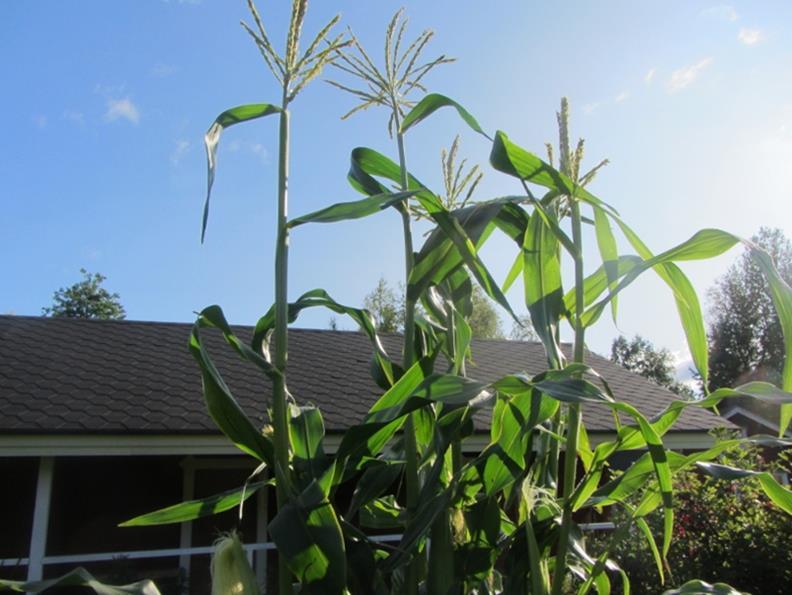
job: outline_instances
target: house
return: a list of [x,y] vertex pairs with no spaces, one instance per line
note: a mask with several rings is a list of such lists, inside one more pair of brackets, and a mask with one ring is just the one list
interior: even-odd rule
[[[187,349],[190,324],[0,316],[0,477],[5,478],[0,489],[0,577],[32,580],[57,575],[80,564],[123,583],[146,575],[166,587],[189,578],[191,592],[201,592],[197,585],[208,584],[208,555],[217,532],[237,526],[236,512],[183,524],[149,528],[118,528],[118,522],[187,499],[206,496],[241,485],[253,462],[240,454],[215,428],[203,405],[199,371]],[[289,387],[298,402],[312,402],[321,408],[328,433],[328,450],[338,446],[340,433],[363,417],[380,392],[369,376],[370,345],[363,333],[294,329],[290,333]],[[473,359],[467,374],[485,382],[519,370],[535,374],[546,367],[541,344],[493,340],[473,341]],[[219,336],[208,334],[207,343],[218,367],[248,415],[263,424],[271,383],[254,367],[238,358]],[[599,356],[588,352],[587,362],[602,374],[616,394],[649,416],[656,414],[677,396]],[[673,449],[701,449],[712,443],[708,432],[714,425],[732,425],[707,411],[689,407],[664,442]],[[266,573],[266,530],[271,494],[262,489],[248,505],[240,528],[251,547],[260,578]],[[593,444],[614,435],[613,417],[607,407],[585,406],[584,419]],[[467,452],[477,452],[488,442],[486,421],[478,420],[478,432],[463,446]],[[383,335],[384,346],[392,355],[400,351],[401,336]],[[240,327],[235,332],[247,339],[252,329]]]

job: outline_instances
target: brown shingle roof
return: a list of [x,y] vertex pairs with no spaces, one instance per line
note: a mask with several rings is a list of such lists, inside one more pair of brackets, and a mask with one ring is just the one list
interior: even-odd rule
[[[203,434],[217,431],[203,406],[199,371],[187,348],[190,324],[128,321],[101,321],[32,317],[0,316],[0,433],[170,433]],[[290,329],[289,389],[299,403],[312,402],[321,408],[328,431],[340,431],[361,420],[380,392],[369,376],[371,349],[367,337],[356,332]],[[468,368],[468,376],[489,382],[509,373],[524,371],[534,375],[546,366],[541,344],[493,340],[473,341],[473,362]],[[217,335],[209,337],[208,346],[226,381],[250,417],[262,421],[270,393],[270,382],[255,367],[241,360]],[[591,352],[586,359],[607,380],[617,397],[630,403],[651,417],[677,397],[668,391]],[[707,411],[690,408],[683,413],[674,430],[705,431],[716,425],[732,425]],[[584,419],[590,431],[612,431],[614,426],[609,408],[585,405]],[[391,355],[399,354],[401,336],[383,335],[383,343]],[[249,327],[234,327],[244,340],[250,336]]]

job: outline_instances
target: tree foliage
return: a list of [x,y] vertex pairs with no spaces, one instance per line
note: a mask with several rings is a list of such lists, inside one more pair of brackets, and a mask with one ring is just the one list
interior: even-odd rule
[[[402,332],[404,327],[404,292],[395,290],[382,276],[373,290],[364,297],[364,307],[374,316],[377,332]],[[471,295],[472,311],[469,322],[474,337],[480,339],[503,339],[504,335],[499,315],[489,299],[478,287],[474,287]],[[528,334],[524,340],[531,340]]]
[[673,353],[664,348],[658,349],[648,340],[637,334],[631,341],[622,335],[613,340],[611,348],[611,360],[617,363],[628,370],[632,371],[680,395],[689,396],[693,394],[689,387],[675,379],[675,365]]
[[[754,379],[778,382],[784,359],[784,346],[782,330],[763,275],[746,251],[709,292],[711,322],[709,336],[711,356],[710,389],[728,387]],[[751,240],[770,254],[782,278],[788,283],[792,283],[792,244],[780,229],[763,227]]]
[[118,293],[111,293],[101,285],[107,278],[99,273],[89,273],[86,269],[81,268],[82,280],[69,287],[61,288],[53,293],[53,306],[41,308],[44,316],[112,320],[124,319],[126,314]]
[[399,295],[382,276],[373,290],[364,297],[364,308],[370,312],[375,320],[377,332],[400,332],[404,324],[404,301],[403,292]]
[[[783,332],[763,275],[746,250],[709,292],[710,312],[709,344],[711,356],[710,389],[735,386],[752,380],[768,381],[779,386],[785,354]],[[792,244],[779,228],[762,227],[751,240],[770,254],[782,278],[788,283],[792,283]],[[750,399],[738,399],[730,403],[752,411],[774,423],[779,421],[779,406]]]

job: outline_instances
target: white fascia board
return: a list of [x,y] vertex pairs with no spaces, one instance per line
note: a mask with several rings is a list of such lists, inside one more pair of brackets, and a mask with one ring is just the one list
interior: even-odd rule
[[[222,435],[73,435],[29,434],[9,435],[0,435],[0,457],[32,457],[53,456],[57,457],[92,456],[140,456],[229,455],[242,454]],[[670,432],[663,437],[664,445],[671,450],[689,450],[705,449],[714,445],[714,439],[707,432]],[[480,453],[489,442],[489,434],[475,434],[464,441],[463,450],[467,453]],[[592,446],[614,438],[614,432],[591,432],[589,436]],[[325,448],[327,452],[334,453],[340,444],[340,434],[331,434],[326,437]]]

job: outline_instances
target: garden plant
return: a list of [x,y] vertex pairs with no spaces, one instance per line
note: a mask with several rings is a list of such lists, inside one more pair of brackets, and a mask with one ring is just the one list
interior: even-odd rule
[[[244,487],[206,499],[180,504],[127,521],[127,525],[177,523],[235,508],[270,481],[276,484],[278,509],[268,528],[278,553],[278,593],[423,593],[608,594],[615,586],[629,593],[629,579],[610,554],[636,530],[651,552],[660,591],[668,573],[666,562],[676,527],[674,478],[695,469],[726,481],[755,478],[770,502],[792,515],[792,493],[769,472],[713,463],[720,453],[753,440],[779,447],[789,444],[780,438],[723,439],[707,450],[683,456],[664,448],[663,438],[687,407],[714,408],[724,399],[746,396],[782,405],[782,434],[792,415],[792,365],[787,357],[781,387],[759,382],[708,393],[698,400],[677,400],[651,419],[622,400],[586,362],[585,333],[606,312],[617,319],[619,294],[643,273],[657,273],[672,292],[697,372],[708,386],[707,340],[698,296],[677,262],[711,258],[743,243],[765,276],[783,328],[787,355],[792,347],[792,291],[777,274],[767,253],[728,232],[706,228],[679,245],[654,254],[612,206],[586,189],[603,164],[583,170],[583,143],[570,143],[566,100],[558,113],[560,143],[544,160],[519,145],[501,130],[489,132],[458,101],[428,90],[428,75],[449,57],[423,58],[432,33],[409,40],[406,20],[399,11],[386,28],[384,60],[380,65],[352,34],[333,36],[334,18],[301,53],[299,42],[308,1],[294,0],[284,53],[277,52],[251,0],[254,27],[245,26],[277,82],[279,102],[244,105],[222,112],[206,134],[209,192],[215,176],[216,152],[224,128],[271,115],[279,120],[278,216],[275,237],[275,303],[257,322],[250,344],[237,337],[218,305],[203,309],[193,327],[189,346],[200,368],[207,410],[221,432],[258,465]],[[403,232],[406,299],[402,354],[385,351],[368,311],[336,302],[320,288],[287,302],[289,237],[302,242],[311,225],[395,214]],[[336,67],[333,84],[361,101],[351,109],[384,108],[396,158],[362,146],[351,150],[349,184],[363,197],[290,219],[287,211],[291,107],[301,90],[329,65]],[[360,423],[346,431],[335,453],[327,452],[321,411],[288,389],[287,325],[314,306],[350,316],[372,343],[371,373],[383,392]],[[427,126],[438,111],[455,114],[490,147],[490,168],[514,180],[515,194],[455,206],[420,181],[407,152],[409,133],[418,125]],[[546,352],[547,369],[535,375],[518,369],[492,383],[469,376],[466,363],[471,355],[471,295],[475,284],[509,316],[518,319],[504,293],[520,282],[532,325]],[[227,344],[273,385],[267,427],[258,427],[236,401],[203,341],[209,332],[223,334]],[[259,593],[236,533],[221,540],[213,567],[216,593]],[[479,253],[492,234],[504,234],[513,242],[515,258],[505,283],[497,283]],[[595,555],[588,552],[577,518],[617,508],[619,524]],[[583,408],[608,408],[613,414],[616,436],[593,446],[580,416]],[[489,419],[489,444],[473,458],[462,457],[462,442],[474,432],[474,415]],[[609,464],[615,454],[636,450],[644,451],[623,473],[610,479]],[[671,593],[737,593],[729,587],[695,581]],[[392,528],[402,536],[396,544],[376,541],[366,533],[369,528]],[[416,218],[430,219],[433,228],[420,244],[412,228]],[[572,349],[563,348],[560,339],[564,323],[575,333]],[[154,592],[152,583],[143,583],[112,592]],[[593,229],[595,250],[584,248],[584,226]],[[564,289],[562,268],[571,264],[574,282]],[[633,252],[621,254],[617,233]],[[339,490],[348,487],[353,497],[341,502]],[[654,514],[661,519],[655,532],[647,519]],[[202,234],[210,211],[207,192]],[[31,585],[6,583],[14,589],[31,589]],[[273,479],[260,479],[265,468]]]

